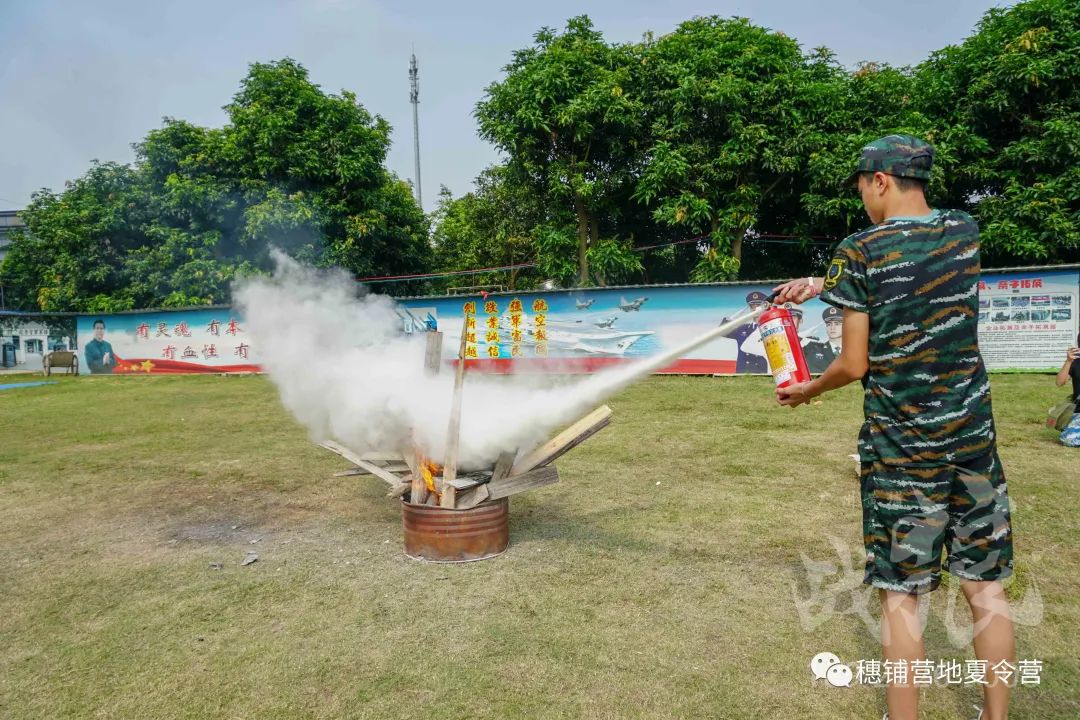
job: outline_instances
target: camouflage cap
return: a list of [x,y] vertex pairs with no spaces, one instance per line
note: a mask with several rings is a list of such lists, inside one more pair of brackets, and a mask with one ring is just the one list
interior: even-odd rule
[[845,181],[846,185],[854,184],[861,172],[880,172],[900,177],[928,180],[935,153],[933,146],[922,140],[910,135],[890,135],[874,141],[863,148],[856,170]]

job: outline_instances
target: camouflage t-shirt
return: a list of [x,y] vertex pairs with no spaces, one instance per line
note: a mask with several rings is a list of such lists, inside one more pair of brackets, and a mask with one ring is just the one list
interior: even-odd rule
[[924,217],[894,218],[850,236],[840,243],[828,270],[821,299],[830,304],[869,314],[869,370],[863,381],[865,422],[858,441],[862,460],[917,465],[937,465],[978,457],[994,450],[995,436],[988,379],[977,343],[978,285],[980,269],[978,226],[964,211],[935,211]]

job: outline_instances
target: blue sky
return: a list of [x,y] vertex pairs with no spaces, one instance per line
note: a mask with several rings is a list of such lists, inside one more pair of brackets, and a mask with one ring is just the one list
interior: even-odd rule
[[387,165],[402,177],[412,178],[413,169],[407,66],[414,46],[420,66],[420,124],[424,209],[431,210],[439,185],[447,185],[456,196],[469,190],[473,178],[499,155],[478,137],[472,112],[486,85],[499,78],[514,49],[523,48],[542,25],[562,27],[568,17],[587,13],[610,41],[636,40],[648,29],[661,35],[693,15],[739,15],[797,38],[806,49],[826,44],[848,67],[866,59],[913,65],[933,50],[964,39],[989,7],[1006,4],[975,0],[906,0],[901,13],[884,14],[885,4],[860,0],[715,0],[532,2],[378,2],[371,0],[189,0],[185,2],[94,0],[0,0],[0,209],[20,209],[38,187],[62,188],[64,181],[84,173],[91,159],[131,161],[131,145],[168,115],[211,127],[226,121],[221,107],[229,101],[250,62],[294,57],[309,69],[313,80],[329,91],[354,90],[367,109],[388,119],[395,131]]

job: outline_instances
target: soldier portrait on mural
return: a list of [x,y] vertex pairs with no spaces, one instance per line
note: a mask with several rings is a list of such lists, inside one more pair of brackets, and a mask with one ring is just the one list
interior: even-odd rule
[[[736,341],[738,347],[735,372],[765,374],[769,372],[764,348],[761,341],[756,320],[754,320],[738,327],[726,337]],[[744,296],[748,310],[765,309],[770,305],[765,292],[753,291]],[[722,323],[727,322],[732,318],[724,317]]]
[[838,307],[829,306],[822,313],[822,319],[825,330],[826,340],[822,341],[815,337],[807,339],[804,345],[804,352],[810,371],[816,375],[824,372],[828,365],[840,355],[842,344],[842,314]]

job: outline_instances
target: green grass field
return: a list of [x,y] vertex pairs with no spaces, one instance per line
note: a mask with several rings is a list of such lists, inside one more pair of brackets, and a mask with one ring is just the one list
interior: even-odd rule
[[[403,556],[399,508],[370,477],[331,478],[346,463],[314,445],[281,408],[269,380],[259,377],[59,378],[59,385],[0,391],[0,718],[167,718],[881,718],[884,691],[860,685],[840,690],[812,680],[807,664],[815,653],[829,649],[848,663],[880,656],[864,613],[877,614],[877,600],[862,588],[859,492],[850,455],[861,419],[859,392],[852,387],[796,411],[775,407],[768,378],[653,378],[612,398],[613,425],[559,461],[562,483],[511,500],[511,547],[497,559],[454,566],[421,564]],[[1056,445],[1056,435],[1041,426],[1045,410],[1061,395],[1048,376],[1012,375],[992,379],[1001,448],[1014,507],[1017,571],[1008,588],[1020,614],[1019,657],[1043,660],[1041,685],[1017,688],[1011,718],[1080,718],[1080,553],[1075,532],[1080,511],[1080,453]],[[931,659],[971,658],[962,636],[969,617],[954,584],[934,592],[926,636]],[[923,718],[968,720],[980,693],[971,684],[925,690]],[[807,561],[833,594],[804,606],[815,586]],[[238,564],[251,549],[261,556],[252,566]]]

